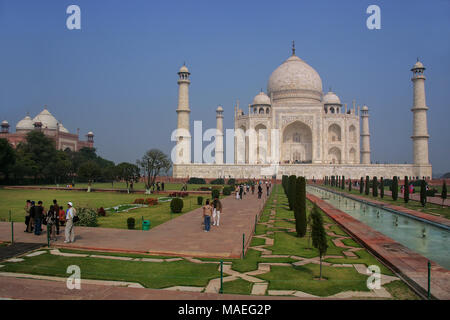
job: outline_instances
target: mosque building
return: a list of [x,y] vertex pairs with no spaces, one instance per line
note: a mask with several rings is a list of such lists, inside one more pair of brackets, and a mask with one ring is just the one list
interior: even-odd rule
[[87,140],[82,142],[79,138],[79,130],[77,130],[77,134],[71,133],[44,107],[44,108],[36,117],[32,118],[28,115],[26,116],[16,124],[15,132],[10,132],[10,124],[5,120],[1,122],[0,138],[4,138],[8,140],[11,145],[15,148],[20,142],[25,142],[27,133],[34,130],[39,130],[55,141],[56,148],[59,150],[64,150],[68,149],[72,151],[79,151],[82,147],[93,148],[94,144],[94,135],[91,131],[86,134]]
[[176,142],[173,176],[179,178],[193,177],[212,178],[267,178],[293,174],[311,179],[334,175],[343,175],[348,178],[358,179],[367,175],[388,178],[395,176],[405,176],[430,179],[432,175],[432,167],[428,159],[427,105],[425,101],[424,72],[425,68],[419,60],[411,69],[414,92],[413,101],[413,164],[371,164],[369,120],[369,108],[365,105],[360,108],[354,104],[350,107],[343,103],[335,92],[323,92],[321,77],[316,70],[295,54],[295,47],[293,44],[291,56],[273,71],[268,81],[267,93],[262,91],[255,96],[246,113],[237,104],[234,108],[234,163],[224,163],[223,136],[223,119],[226,113],[220,105],[216,111],[217,125],[215,163],[191,163],[191,138],[189,117],[190,113],[189,98],[190,72],[184,64],[178,73],[178,132]]

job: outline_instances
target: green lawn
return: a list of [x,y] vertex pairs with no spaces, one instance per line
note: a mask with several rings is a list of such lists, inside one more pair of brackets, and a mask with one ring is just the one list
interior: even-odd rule
[[444,207],[444,208],[440,205],[433,204],[428,202],[424,208],[419,201],[415,201],[411,200],[407,203],[405,203],[403,198],[399,198],[395,202],[390,195],[385,195],[382,199],[380,196],[376,197],[373,197],[371,191],[368,196],[363,192],[361,195],[358,188],[358,190],[353,189],[350,193],[347,187],[345,190],[328,186],[322,186],[338,192],[343,192],[366,197],[370,200],[375,200],[384,202],[388,204],[400,206],[410,209],[429,214],[441,216],[445,218],[450,219],[450,207]]
[[197,264],[186,261],[166,262],[159,263],[132,261],[123,261],[92,258],[78,258],[58,256],[51,255],[49,252],[38,256],[30,258],[25,257],[25,261],[20,263],[6,263],[1,272],[7,272],[28,273],[52,276],[67,277],[67,267],[74,264],[79,266],[81,270],[81,277],[87,279],[112,280],[120,281],[137,282],[148,288],[164,288],[178,285],[193,286],[206,286],[211,279],[219,277],[220,275],[215,264]]
[[[111,183],[105,183],[99,182],[91,184],[91,188],[96,189],[94,188],[102,189],[106,189],[127,190],[126,182],[116,182],[112,185]],[[165,191],[180,191],[183,184],[181,183],[165,183]],[[202,185],[194,184],[187,184],[188,191],[196,190],[201,187],[210,187],[214,185],[208,184],[200,184]],[[145,185],[142,181],[134,184],[133,189],[136,190],[145,190]],[[88,188],[88,183],[76,183],[74,188]],[[66,187],[66,184],[60,184],[59,187],[64,188]],[[54,184],[49,185],[44,185],[50,187],[58,187]]]
[[[131,203],[137,198],[157,198],[157,195],[151,195],[101,192],[85,192],[54,190],[10,190],[0,189],[0,220],[6,221],[9,217],[9,210],[11,210],[13,221],[20,222],[24,222],[25,217],[24,206],[27,199],[37,201],[42,200],[46,209],[52,204],[53,199],[57,199],[59,204],[66,208],[66,203],[69,201],[73,202],[75,207],[90,207],[96,209],[102,207],[106,208],[123,204]],[[99,227],[118,228],[127,228],[126,219],[132,217],[136,219],[136,228],[140,229],[142,216],[151,221],[151,227],[154,227],[180,215],[180,214],[170,214],[170,202],[166,202],[153,206],[132,210],[128,212],[116,213],[107,213],[107,217],[98,217]],[[184,198],[184,207],[182,213],[185,213],[200,207],[197,203],[197,196],[193,195]]]
[[247,295],[251,294],[252,286],[253,285],[249,282],[241,279],[239,279],[232,281],[223,283],[223,293],[226,294],[243,294]]

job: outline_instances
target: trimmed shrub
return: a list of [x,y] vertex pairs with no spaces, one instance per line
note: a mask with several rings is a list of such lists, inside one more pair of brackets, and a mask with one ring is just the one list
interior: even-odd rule
[[365,194],[368,195],[369,195],[370,187],[370,180],[369,176],[366,176],[365,189]]
[[377,177],[373,177],[372,186],[372,193],[373,197],[377,197],[378,195],[378,184]]
[[391,190],[392,192],[392,197],[394,201],[397,201],[398,197],[398,178],[396,175],[393,179]]
[[184,204],[183,200],[180,198],[173,198],[170,203],[170,206],[172,213],[181,213],[183,208]]
[[97,219],[97,211],[91,208],[77,208],[76,210],[76,214],[79,218],[79,221],[75,223],[77,226],[96,227],[98,226]]
[[344,191],[345,187],[345,176],[342,176],[341,190],[342,188]]
[[296,177],[295,175],[291,175],[288,179],[288,198],[289,206],[290,210],[293,210],[295,205],[295,199],[296,193],[295,195],[296,187]]
[[306,179],[303,177],[297,177],[295,187],[294,208],[294,212],[296,223],[296,227],[297,237],[303,237],[306,233],[307,226],[306,215]]
[[234,178],[230,178],[227,183],[228,185],[233,186],[236,184],[236,180]]
[[349,179],[349,189],[348,189],[350,193],[352,190],[352,181],[353,180]]
[[409,185],[408,178],[409,177],[405,176],[404,187],[404,202],[407,203],[408,203],[409,199]]
[[129,217],[127,220],[127,225],[128,229],[135,229],[135,219],[133,217]]
[[426,184],[425,180],[421,180],[420,193],[420,201],[423,207],[425,207],[427,200]]
[[211,191],[212,199],[216,199],[215,198],[220,196],[220,191],[218,189],[214,189]]
[[202,196],[198,196],[197,199],[197,203],[198,205],[202,205],[203,203],[203,197]]
[[206,183],[205,179],[201,178],[192,177],[188,180],[188,184],[206,184]]
[[361,177],[360,182],[360,194],[362,194],[364,189],[364,182],[363,177]]
[[222,193],[224,194],[222,195],[227,195],[225,196],[231,195],[232,191],[232,187],[230,186],[225,186],[223,189]]
[[443,183],[441,195],[442,201],[442,205],[444,205],[444,203],[447,198],[447,189],[446,182],[444,179]]
[[380,197],[383,198],[384,196],[384,180],[382,176],[380,179]]
[[214,180],[213,181],[212,179],[211,184],[216,185],[221,185],[225,184],[225,182],[223,178],[219,178]]

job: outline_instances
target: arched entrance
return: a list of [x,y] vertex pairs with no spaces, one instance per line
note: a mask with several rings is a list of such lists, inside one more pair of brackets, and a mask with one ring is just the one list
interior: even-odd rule
[[300,121],[296,121],[286,126],[283,132],[282,145],[281,155],[282,163],[312,163],[312,132],[310,127],[304,123]]

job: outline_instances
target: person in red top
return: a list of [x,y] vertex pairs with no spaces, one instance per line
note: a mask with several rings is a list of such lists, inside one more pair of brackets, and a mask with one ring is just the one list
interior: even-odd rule
[[59,208],[59,224],[62,226],[66,225],[65,224],[65,212],[62,206],[60,207]]

